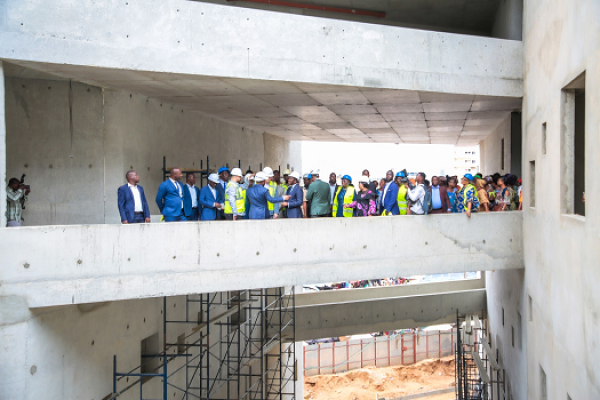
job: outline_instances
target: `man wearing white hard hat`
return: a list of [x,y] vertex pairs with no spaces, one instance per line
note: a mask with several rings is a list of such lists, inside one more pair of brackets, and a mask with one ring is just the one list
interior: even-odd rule
[[[262,172],[265,176],[265,182],[264,187],[267,188],[271,197],[278,197],[279,193],[278,194],[279,187],[278,183],[273,180],[274,174],[273,170],[269,167],[265,167]],[[277,203],[268,202],[268,206],[270,218],[278,218],[280,210],[280,205]]]
[[225,198],[224,211],[225,219],[233,221],[244,218],[245,214],[246,192],[239,186],[242,179],[242,172],[240,168],[233,168],[230,173],[231,177],[225,188]]
[[288,202],[287,214],[287,218],[303,218],[303,192],[299,185],[300,176],[298,172],[294,171],[289,174],[287,182],[288,184],[288,188],[286,194],[290,196]]
[[208,176],[208,185],[204,187],[200,190],[199,202],[202,209],[200,215],[200,220],[205,221],[218,219],[218,210],[223,209],[223,205],[224,199],[221,194],[217,189],[219,183],[219,179],[218,175],[213,173]]
[[270,219],[269,207],[269,203],[282,203],[286,205],[285,201],[289,199],[288,195],[280,197],[274,197],[270,195],[269,190],[265,187],[265,183],[268,177],[262,172],[258,172],[255,177],[255,184],[247,190],[247,197],[250,203],[249,219]]

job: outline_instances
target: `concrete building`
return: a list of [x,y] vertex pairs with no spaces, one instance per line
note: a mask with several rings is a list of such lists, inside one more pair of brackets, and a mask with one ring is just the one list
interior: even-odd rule
[[448,175],[454,175],[461,176],[465,174],[474,174],[478,172],[480,168],[480,151],[479,146],[470,146],[468,147],[456,147],[454,154],[454,170]]
[[[592,178],[599,165],[594,156],[599,147],[600,3],[594,0],[377,1],[295,2],[147,0],[114,2],[6,0],[0,4],[0,181],[25,174],[32,191],[21,228],[6,228],[6,202],[0,201],[0,399],[219,398],[301,398],[302,362],[295,354],[297,340],[456,321],[456,310],[487,325],[486,346],[504,371],[502,390],[490,398],[572,400],[600,398],[600,325],[599,214],[593,205],[600,192]],[[522,213],[383,218],[180,223],[121,226],[115,196],[127,169],[138,171],[154,216],[159,212],[152,200],[167,168],[208,171],[226,164],[256,170],[265,166],[302,170],[299,140],[480,146],[480,172],[523,175],[525,200]],[[295,296],[292,288],[305,284],[403,275],[470,271],[484,271],[482,280]]]

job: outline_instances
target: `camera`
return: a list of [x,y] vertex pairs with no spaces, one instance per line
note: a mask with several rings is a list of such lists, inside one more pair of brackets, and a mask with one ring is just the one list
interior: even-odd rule
[[25,185],[24,182],[26,175],[27,174],[22,174],[20,181],[20,185],[23,185],[26,190],[30,190],[30,185]]

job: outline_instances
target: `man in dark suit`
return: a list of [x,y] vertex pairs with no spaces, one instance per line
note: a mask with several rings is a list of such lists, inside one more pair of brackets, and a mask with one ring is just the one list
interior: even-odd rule
[[208,185],[201,189],[199,198],[199,202],[202,207],[202,210],[200,220],[204,221],[211,220],[218,220],[218,211],[224,208],[224,199],[217,189],[219,182],[218,175],[213,173],[208,176]]
[[388,216],[393,215],[399,215],[399,209],[397,200],[399,187],[393,180],[394,174],[392,170],[387,171],[385,180],[386,182],[385,186],[382,189],[382,199],[381,201],[382,215]]
[[200,189],[195,186],[196,180],[194,173],[186,173],[186,183],[183,187],[183,193],[184,213],[188,221],[198,221],[200,217],[200,203],[199,205]]
[[267,176],[262,172],[258,172],[255,177],[255,184],[247,190],[247,197],[251,205],[249,216],[249,219],[269,219],[270,214],[268,207],[268,203],[282,203],[282,206],[288,206],[285,202],[289,197],[289,195],[285,195],[281,197],[272,197],[269,192],[269,190],[265,188],[265,183]]
[[118,190],[118,206],[122,224],[143,223],[150,223],[151,219],[148,204],[142,187],[138,185],[139,177],[135,170],[131,170],[126,173],[126,179],[128,183],[119,187]]
[[164,217],[164,222],[172,222],[185,221],[187,220],[184,214],[183,201],[183,186],[179,181],[183,175],[179,168],[173,168],[170,172],[170,177],[159,186],[158,192],[155,201],[161,213]]
[[303,191],[299,185],[300,176],[298,172],[295,171],[288,175],[288,188],[286,194],[290,196],[288,202],[287,214],[287,218],[303,218],[303,213],[302,209],[303,205]]

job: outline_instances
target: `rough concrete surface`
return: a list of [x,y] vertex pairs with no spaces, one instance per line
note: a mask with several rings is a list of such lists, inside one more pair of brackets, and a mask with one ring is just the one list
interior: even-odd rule
[[[296,285],[421,274],[522,268],[522,214],[518,212],[475,214],[470,219],[461,214],[376,218],[285,220],[225,222],[190,222],[171,224],[129,225],[94,225],[27,227],[16,229],[0,229],[0,251],[5,254],[0,295],[13,295],[25,297],[30,307],[110,301],[143,297],[169,296],[194,293]],[[27,252],[15,250],[26,244]],[[362,235],[366,231],[377,232],[377,235]]]

